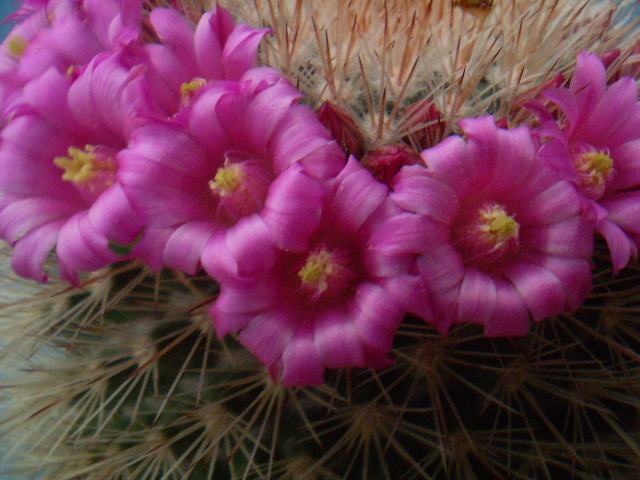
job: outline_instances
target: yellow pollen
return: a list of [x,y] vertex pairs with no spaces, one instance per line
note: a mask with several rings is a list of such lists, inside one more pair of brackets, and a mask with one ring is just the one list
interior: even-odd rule
[[195,93],[207,83],[206,79],[200,78],[196,78],[190,82],[183,83],[181,86],[181,92],[183,96],[187,96],[191,95]]
[[8,45],[9,51],[18,57],[22,57],[26,50],[28,46],[28,41],[23,37],[19,35],[14,35],[8,39]]
[[241,168],[239,164],[231,164],[230,166],[218,168],[214,180],[209,182],[210,190],[218,190],[218,193],[222,196],[226,196],[232,194],[240,185],[243,177]]
[[339,273],[344,268],[335,262],[333,255],[329,252],[325,250],[314,253],[309,256],[305,265],[298,273],[303,285],[315,291],[317,297],[328,289],[330,277]]
[[581,172],[586,173],[593,177],[594,183],[599,183],[606,182],[607,179],[611,174],[613,170],[613,159],[604,153],[598,152],[582,153],[581,158],[583,163],[578,167]]
[[483,224],[480,227],[481,231],[487,235],[491,243],[494,244],[493,250],[499,249],[512,239],[517,239],[519,235],[519,225],[514,218],[508,215],[500,205],[495,205],[481,210],[481,216]]
[[86,182],[92,180],[96,174],[94,167],[94,162],[97,156],[91,152],[96,148],[91,145],[86,145],[85,150],[74,147],[69,147],[69,157],[56,157],[53,162],[59,167],[65,170],[62,179],[68,181],[72,181],[78,183]]

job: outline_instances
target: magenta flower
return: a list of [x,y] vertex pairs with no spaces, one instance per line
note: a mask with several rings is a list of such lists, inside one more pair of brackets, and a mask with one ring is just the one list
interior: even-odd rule
[[583,215],[583,203],[578,192],[570,182],[561,179],[537,157],[533,141],[526,127],[509,130],[498,129],[491,117],[459,121],[468,140],[453,136],[421,154],[428,167],[416,166],[403,167],[393,183],[390,199],[405,211],[385,221],[377,232],[394,231],[393,235],[381,234],[372,236],[369,262],[377,275],[414,271],[425,279],[430,289],[435,311],[435,325],[439,331],[446,332],[453,323],[470,322],[483,324],[486,336],[514,336],[527,334],[531,318],[536,321],[579,307],[591,288],[590,258],[593,246],[593,222]]
[[22,88],[29,82],[38,78],[53,67],[63,75],[71,68],[81,67],[88,64],[94,56],[101,52],[118,50],[122,43],[127,43],[138,36],[141,19],[141,0],[110,0],[81,2],[76,0],[27,1],[14,17],[22,20],[8,35],[0,47],[0,105],[3,117],[9,114],[6,110],[21,103]]
[[53,67],[24,87],[22,101],[14,110],[11,120],[2,132],[0,154],[0,236],[14,246],[12,265],[17,274],[40,281],[47,280],[42,266],[48,253],[55,245],[62,278],[78,284],[78,271],[93,271],[119,259],[109,248],[107,237],[121,243],[131,243],[142,227],[115,178],[118,167],[117,152],[127,146],[127,139],[142,117],[154,115],[153,104],[146,101],[148,88],[141,70],[129,70],[121,61],[122,52],[117,54],[102,54],[95,57],[76,79],[61,74]]
[[[173,120],[144,126],[135,132],[129,148],[118,156],[122,164],[118,177],[132,203],[144,218],[147,229],[134,254],[156,269],[167,266],[194,274],[200,267],[200,255],[204,246],[215,232],[223,231],[233,235],[247,223],[240,221],[259,213],[276,243],[283,248],[295,248],[307,239],[316,224],[323,180],[335,176],[345,164],[345,156],[309,107],[296,104],[302,95],[273,69],[250,69],[238,82],[213,81],[196,91],[191,105],[182,109]],[[292,201],[278,191],[272,191],[271,184],[280,175],[280,182],[290,185],[286,193],[299,192],[309,195],[305,201]],[[300,162],[301,168],[285,172],[295,162]],[[245,268],[254,268],[248,260]],[[308,202],[317,204],[313,209]]]
[[[348,366],[384,368],[393,362],[388,358],[396,331],[405,313],[397,297],[426,298],[413,290],[421,286],[420,279],[406,275],[377,277],[369,271],[364,260],[368,239],[386,213],[383,207],[388,187],[378,182],[352,157],[347,165],[333,181],[322,203],[322,213],[310,238],[296,249],[286,250],[275,248],[269,236],[259,233],[269,229],[255,216],[251,226],[233,238],[214,236],[204,249],[202,261],[205,268],[220,284],[222,292],[210,310],[217,333],[221,337],[231,332],[239,332],[240,341],[267,366],[273,378],[285,385],[318,385],[323,383],[325,368],[340,368]],[[286,172],[272,184],[272,191],[291,203],[290,209],[294,209],[294,202],[306,204],[314,210],[317,203],[301,190],[288,191],[291,184],[279,181]],[[242,261],[258,263],[262,267],[246,273],[242,267]],[[301,165],[294,165],[288,170],[300,170]]]
[[609,246],[614,267],[616,271],[624,267],[631,256],[636,257],[640,236],[640,106],[636,81],[625,76],[607,88],[607,78],[604,65],[597,55],[583,52],[578,55],[577,66],[568,88],[557,88],[544,91],[544,95],[558,105],[563,114],[560,124],[545,110],[541,110],[542,126],[538,134],[552,139],[543,145],[540,155],[565,178],[575,183],[585,198],[589,200],[597,217],[596,230],[604,236]]
[[258,46],[268,29],[254,29],[245,24],[236,25],[230,13],[219,5],[214,11],[206,12],[201,18],[195,31],[191,24],[175,10],[160,8],[153,9],[150,15],[150,21],[161,43],[145,45],[149,57],[150,71],[149,75],[157,101],[164,109],[168,116],[175,114],[181,106],[188,105],[195,94],[206,82],[214,80],[237,80],[251,68],[256,67]]

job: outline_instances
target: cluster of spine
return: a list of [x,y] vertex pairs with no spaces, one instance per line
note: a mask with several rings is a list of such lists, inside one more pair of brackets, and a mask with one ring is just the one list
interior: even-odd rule
[[31,343],[6,353],[3,363],[11,361],[24,370],[3,391],[3,405],[12,414],[3,416],[3,432],[7,446],[3,454],[3,470],[27,477],[37,471],[52,479],[236,479],[240,478],[317,479],[467,479],[471,478],[544,479],[563,477],[581,479],[631,479],[637,477],[639,433],[638,381],[640,373],[637,294],[631,290],[640,276],[635,266],[613,281],[607,269],[582,309],[535,325],[530,335],[515,339],[487,339],[475,325],[457,325],[446,337],[436,333],[417,319],[406,319],[395,342],[396,365],[382,371],[355,368],[331,371],[322,387],[291,388],[275,384],[264,366],[233,338],[218,339],[210,325],[204,303],[219,287],[206,276],[152,275],[142,267],[124,264],[93,278],[93,287],[85,292],[66,292],[63,284],[56,284],[32,309],[38,321],[25,332]]
[[[22,21],[3,44],[0,233],[15,249],[7,254],[18,274],[46,282],[46,272],[60,272],[35,300],[3,305],[3,367],[16,380],[6,385],[1,430],[11,443],[3,457],[9,471],[27,476],[37,471],[55,479],[272,478],[308,479],[413,478],[635,478],[639,471],[638,384],[640,336],[637,327],[637,213],[640,116],[632,49],[590,53],[572,45],[574,69],[521,74],[529,80],[509,91],[510,101],[493,94],[488,66],[469,83],[459,80],[460,104],[446,106],[457,75],[446,76],[438,88],[395,57],[381,63],[407,81],[407,90],[386,91],[398,78],[384,73],[354,101],[352,88],[365,79],[366,68],[312,74],[328,88],[311,93],[311,103],[333,98],[315,114],[285,76],[296,64],[278,58],[287,26],[265,22],[263,31],[235,22],[222,7],[200,16],[197,5],[154,6],[142,18],[139,1],[103,2],[25,1]],[[485,32],[492,13],[487,5],[468,13],[464,3],[435,15]],[[384,42],[405,30],[372,34],[373,13],[356,32]],[[263,47],[263,57],[279,70],[255,66],[259,41],[270,31],[276,36]],[[476,118],[460,118],[479,98],[485,106]],[[331,51],[327,32],[324,43],[317,37],[320,59]],[[307,4],[297,1],[293,14],[299,23]],[[417,35],[420,53],[434,44]],[[72,39],[81,38],[90,46],[74,48]],[[493,73],[506,65],[493,58]],[[521,22],[533,15],[523,8]]]

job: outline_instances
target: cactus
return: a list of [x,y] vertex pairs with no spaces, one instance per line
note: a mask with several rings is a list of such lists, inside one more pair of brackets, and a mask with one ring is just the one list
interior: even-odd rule
[[[119,261],[80,277],[81,288],[59,278],[55,254],[46,261],[51,275],[46,286],[28,282],[8,272],[9,248],[2,250],[4,287],[9,297],[0,307],[0,365],[5,376],[0,391],[0,472],[27,478],[66,480],[254,479],[323,480],[345,479],[402,480],[532,479],[631,480],[640,477],[640,268],[634,260],[617,273],[604,240],[597,240],[593,260],[593,290],[579,308],[532,324],[528,336],[488,339],[481,325],[457,323],[445,336],[416,316],[407,313],[393,343],[394,365],[379,370],[354,367],[328,370],[322,386],[285,386],[275,381],[269,370],[233,335],[218,337],[208,312],[220,293],[220,285],[203,270],[190,275],[178,269],[155,270],[136,260]],[[355,128],[367,151],[400,141],[419,151],[458,131],[457,120],[489,113],[511,125],[538,122],[522,105],[539,94],[557,73],[571,75],[579,50],[622,51],[606,70],[611,77],[633,74],[638,28],[624,13],[626,4],[579,2],[404,2],[364,1],[365,9],[337,0],[333,10],[325,2],[261,0],[247,2],[230,0],[224,4],[241,20],[273,31],[260,50],[263,63],[280,69],[308,96],[304,101],[316,109],[327,100],[351,120],[334,128]],[[183,0],[168,3],[196,24],[206,5]],[[429,106],[435,105],[441,117],[429,117]],[[167,5],[148,1],[148,9]]]

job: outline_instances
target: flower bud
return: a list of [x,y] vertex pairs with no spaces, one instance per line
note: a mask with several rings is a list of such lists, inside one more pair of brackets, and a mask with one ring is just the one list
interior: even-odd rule
[[333,137],[347,155],[353,155],[357,158],[361,160],[366,150],[365,139],[358,126],[351,116],[346,112],[327,100],[320,108],[317,113],[318,118],[330,132]]
[[427,100],[423,100],[408,107],[405,113],[406,121],[406,130],[411,133],[402,139],[408,143],[416,146],[419,151],[436,145],[442,139],[445,129],[445,123],[442,119],[442,114],[432,101]]
[[385,145],[367,153],[362,160],[363,166],[369,170],[378,181],[390,185],[397,172],[405,165],[409,165],[424,164],[420,155],[408,146],[401,144],[393,144],[391,145]]

